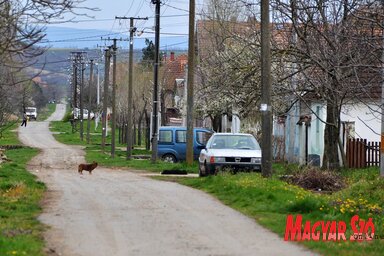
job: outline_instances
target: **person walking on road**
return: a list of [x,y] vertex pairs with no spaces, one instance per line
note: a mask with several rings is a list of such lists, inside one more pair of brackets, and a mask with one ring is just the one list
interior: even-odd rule
[[26,128],[27,124],[27,116],[25,111],[23,114],[23,119],[21,125],[22,127],[24,125]]

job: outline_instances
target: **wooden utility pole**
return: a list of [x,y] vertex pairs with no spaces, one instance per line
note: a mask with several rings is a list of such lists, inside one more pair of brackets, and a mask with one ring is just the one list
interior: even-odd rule
[[90,128],[91,118],[90,113],[91,115],[92,108],[91,103],[92,105],[92,100],[91,96],[93,84],[93,67],[94,63],[92,62],[95,60],[91,59],[90,62],[90,73],[88,89],[88,107],[87,105],[88,110],[87,127],[87,132],[86,141],[88,145],[90,142]]
[[76,61],[73,59],[72,58],[73,62],[73,78],[72,76],[73,91],[72,108],[74,112],[74,110],[77,106],[77,68]]
[[111,58],[110,46],[109,48],[105,50],[105,66],[104,85],[104,90],[103,103],[102,122],[102,150],[105,151],[106,140],[107,120],[107,114],[108,94],[109,77],[110,65],[110,56]]
[[116,108],[116,92],[117,86],[116,79],[117,59],[117,41],[126,41],[126,40],[114,38],[112,39],[109,38],[105,39],[102,38],[102,40],[109,41],[113,41],[112,52],[113,60],[112,81],[112,113],[111,118],[112,116],[111,124],[112,122],[111,133],[111,157],[113,158],[115,157],[116,139],[116,119],[117,115]]
[[[73,62],[73,76],[72,80],[73,86],[73,97],[72,101],[73,113],[72,132],[78,131],[76,129],[76,120],[80,118],[75,116],[78,115],[78,114],[76,110],[79,106],[79,100],[81,105],[82,104],[82,100],[81,100],[82,95],[83,71],[80,69],[84,69],[83,64],[86,53],[86,52],[79,51],[77,52],[71,52],[71,59]],[[79,97],[80,99],[78,99],[78,86],[80,83],[80,93]],[[80,132],[80,138],[82,134]]]
[[113,66],[112,88],[112,122],[111,141],[111,157],[114,158],[115,156],[115,146],[116,138],[115,134],[116,128],[116,89],[117,85],[116,84],[116,80],[117,56],[117,47],[116,43],[117,39],[113,39]]
[[132,156],[132,147],[133,143],[132,142],[133,138],[132,134],[133,114],[132,116],[133,100],[133,95],[132,97],[133,91],[133,40],[134,26],[133,22],[134,20],[131,16],[130,21],[130,36],[129,41],[130,39],[129,46],[129,76],[128,97],[128,114],[127,135],[127,141],[126,160],[130,160]]
[[[381,104],[382,102],[381,109],[381,139],[380,158],[380,175],[383,179],[384,177],[384,82],[382,82],[381,91],[382,89],[382,93]],[[382,75],[382,80],[384,77],[384,49],[382,49],[381,62],[382,60],[382,71],[381,69]],[[381,39],[382,41],[382,46],[384,46],[384,34],[383,34]],[[381,3],[382,8],[384,8],[384,1],[382,0]],[[382,25],[384,25],[384,21],[383,20]]]
[[271,94],[271,66],[270,43],[270,29],[269,6],[269,0],[261,0],[261,82],[262,86],[261,101],[262,123],[262,175],[265,177],[270,177],[272,174],[272,117]]
[[128,93],[128,109],[127,132],[127,148],[126,159],[129,160],[131,159],[132,155],[133,140],[133,136],[135,136],[132,131],[133,125],[133,39],[134,34],[138,28],[134,27],[134,20],[148,20],[148,17],[143,18],[137,17],[115,17],[115,19],[129,19],[130,21],[130,33],[129,42],[130,40],[129,47],[129,70]]
[[158,89],[159,87],[158,82],[159,60],[159,54],[160,32],[160,8],[161,0],[152,0],[152,3],[155,4],[155,49],[154,70],[154,74],[153,97],[153,109],[152,132],[152,151],[151,162],[156,163],[157,159],[157,155],[158,149],[157,151],[158,141]]
[[85,64],[83,59],[82,58],[81,65],[81,74],[80,93],[80,131],[80,140],[83,141],[84,137],[84,122],[83,124],[84,116],[84,101],[83,103],[84,96],[84,84],[85,80],[84,78]]
[[189,0],[189,33],[188,56],[188,68],[187,91],[187,135],[186,161],[188,165],[193,165],[193,132],[194,126],[193,122],[194,120],[193,109],[194,101],[193,103],[194,85],[194,68],[195,46],[195,15],[195,0]]

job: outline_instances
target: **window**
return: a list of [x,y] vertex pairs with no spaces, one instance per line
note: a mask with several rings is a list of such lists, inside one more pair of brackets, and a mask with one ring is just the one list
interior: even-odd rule
[[186,131],[183,131],[179,130],[177,131],[176,132],[176,142],[179,143],[186,143]]
[[166,130],[162,131],[159,131],[159,143],[172,143],[172,131],[170,130]]
[[206,145],[207,143],[207,142],[212,135],[212,133],[210,132],[197,131],[196,134],[197,142],[203,145]]

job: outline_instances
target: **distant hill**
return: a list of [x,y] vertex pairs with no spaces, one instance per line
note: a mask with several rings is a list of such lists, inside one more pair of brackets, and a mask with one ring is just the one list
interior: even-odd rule
[[[77,49],[63,48],[50,48],[40,56],[36,57],[33,61],[31,66],[26,70],[28,75],[37,83],[41,86],[46,93],[48,99],[57,99],[68,91],[70,82],[69,81],[72,70],[72,63],[70,59],[71,52],[78,51],[83,51],[87,53],[88,59],[95,59],[95,63],[99,63],[98,67],[100,71],[100,79],[103,79],[104,73],[104,59],[103,57],[104,53],[103,49],[92,49],[86,48],[82,49],[76,48]],[[118,62],[128,62],[128,58],[129,54],[127,49],[120,49],[117,56]],[[142,53],[141,49],[136,49],[134,52],[134,62],[139,62],[142,57]],[[187,52],[184,50],[172,50],[178,55]],[[56,96],[51,95],[56,92]],[[86,72],[90,72],[88,68]],[[161,52],[165,55],[164,51]]]

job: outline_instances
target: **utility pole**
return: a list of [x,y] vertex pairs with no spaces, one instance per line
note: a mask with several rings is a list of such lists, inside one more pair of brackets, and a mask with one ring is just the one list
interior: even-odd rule
[[111,138],[111,157],[113,158],[115,157],[116,139],[116,119],[117,115],[116,108],[116,91],[117,87],[116,80],[117,57],[117,41],[126,41],[126,40],[114,38],[112,39],[109,38],[105,39],[102,38],[102,40],[111,41],[109,40],[113,41],[112,52],[113,61],[112,80],[112,117]]
[[186,152],[186,161],[188,165],[193,165],[193,132],[194,126],[193,122],[194,118],[193,111],[193,105],[194,83],[194,68],[195,46],[195,35],[194,37],[195,29],[195,0],[189,0],[189,33],[188,56],[188,68],[187,91],[187,136],[186,147],[187,145]]
[[261,0],[261,82],[262,86],[261,101],[262,123],[262,175],[265,177],[270,177],[272,174],[272,117],[271,94],[271,79],[270,75],[271,71],[270,40],[270,31],[269,4],[269,0]]
[[133,138],[132,133],[133,115],[132,117],[133,99],[132,95],[133,93],[133,41],[134,26],[133,22],[134,20],[131,16],[130,21],[130,39],[129,45],[130,43],[129,50],[129,76],[128,97],[128,114],[127,135],[127,141],[126,160],[130,160],[132,156],[132,142]]
[[87,127],[87,134],[86,141],[88,145],[90,142],[90,126],[91,120],[90,114],[92,110],[92,106],[91,105],[92,101],[91,99],[91,95],[93,84],[93,67],[94,63],[92,62],[95,60],[91,59],[90,60],[90,75],[88,89],[88,110]]
[[111,58],[110,46],[109,48],[105,50],[105,66],[104,85],[104,90],[103,103],[102,122],[102,150],[105,151],[106,138],[107,122],[107,114],[108,94],[109,77],[110,63],[110,56]]
[[[381,119],[381,140],[380,159],[380,175],[383,179],[384,177],[384,82],[382,82],[382,88],[381,86],[382,93],[381,97],[382,95],[381,104],[382,102],[381,109],[382,114]],[[384,78],[384,49],[382,49],[381,62],[382,60],[382,71],[381,69],[382,74],[382,78]],[[384,35],[382,35],[382,46],[384,46]],[[382,9],[384,6],[384,1],[382,0],[381,1]],[[384,25],[384,22],[381,24]]]
[[77,105],[77,67],[75,59],[72,59],[73,63],[73,74],[72,72],[73,78],[72,76],[73,92],[72,107],[73,111],[76,107]]
[[84,60],[82,60],[81,65],[81,76],[80,93],[80,140],[83,141],[84,137],[84,129],[83,116],[84,108],[83,104],[84,88],[84,77],[85,65]]
[[115,17],[115,19],[129,19],[130,21],[130,35],[129,42],[130,40],[129,47],[129,73],[128,96],[128,109],[127,132],[127,148],[126,159],[129,160],[131,159],[132,155],[133,140],[133,136],[137,136],[132,132],[133,124],[133,36],[135,31],[136,33],[136,27],[134,27],[134,20],[148,20],[148,17],[144,18],[136,17]]
[[160,8],[161,0],[152,0],[152,3],[155,4],[155,50],[154,69],[154,73],[153,96],[153,110],[152,133],[152,151],[151,162],[156,163],[157,158],[158,134],[158,84],[159,54],[160,32]]
[[71,121],[72,129],[72,133],[75,133],[76,127],[76,121],[75,117],[76,113],[75,111],[77,107],[77,68],[76,61],[75,59],[71,59],[73,60],[73,75],[72,79],[73,89],[72,108],[73,113],[72,118],[72,123]]
[[115,156],[115,144],[116,140],[115,136],[116,126],[116,86],[117,88],[116,81],[116,77],[117,57],[117,51],[116,40],[118,39],[113,39],[113,68],[112,87],[112,122],[111,141],[111,157],[114,158]]
[[[74,133],[76,130],[76,120],[80,117],[76,116],[78,117],[75,116],[78,115],[77,111],[79,102],[78,101],[78,95],[80,93],[79,97],[80,99],[80,105],[82,104],[82,100],[81,99],[82,95],[83,73],[82,69],[84,68],[83,65],[84,59],[86,55],[86,52],[78,51],[74,52],[71,52],[71,59],[73,63],[73,76],[72,80],[73,88],[73,102],[72,100],[73,113],[72,132]],[[78,87],[78,86],[80,83],[80,89],[78,94]],[[80,133],[80,138],[81,137],[82,133]],[[79,73],[79,69],[81,69],[80,71]]]

